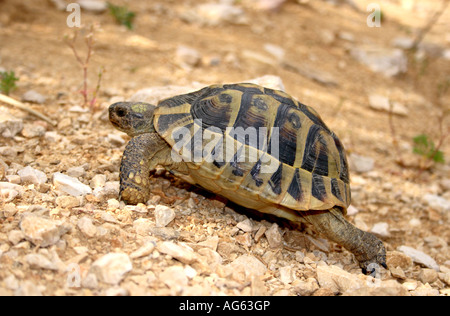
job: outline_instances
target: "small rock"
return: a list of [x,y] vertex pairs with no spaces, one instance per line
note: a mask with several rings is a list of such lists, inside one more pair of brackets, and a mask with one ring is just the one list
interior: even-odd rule
[[375,284],[369,283],[369,281],[363,282],[361,287],[359,288],[352,289],[342,294],[345,296],[408,296],[409,294],[407,290],[400,283],[395,280],[387,280],[385,281],[381,281],[381,283]]
[[22,119],[15,118],[15,117],[6,112],[4,112],[0,111],[0,135],[3,137],[8,138],[12,138],[22,131],[24,125]]
[[293,270],[292,267],[288,266],[284,266],[279,268],[280,277],[279,278],[282,283],[286,285],[292,283],[295,279],[295,275]]
[[319,289],[319,286],[316,279],[314,278],[309,278],[305,281],[300,280],[294,284],[294,290],[298,295],[303,296],[309,296]]
[[359,173],[365,173],[370,171],[373,170],[374,166],[374,159],[370,157],[363,156],[353,153],[349,155],[349,161],[350,169],[351,169]]
[[412,48],[414,44],[414,38],[410,37],[396,37],[391,41],[391,45],[394,47],[403,49],[407,50]]
[[437,195],[431,194],[426,194],[423,196],[423,200],[431,207],[438,210],[450,211],[450,201]]
[[338,37],[343,40],[350,42],[354,42],[355,41],[355,37],[353,33],[344,31],[340,31],[338,34]]
[[215,251],[209,248],[202,248],[198,250],[198,254],[205,258],[208,266],[209,270],[213,272],[219,267],[222,267],[223,259],[221,255]]
[[262,225],[261,226],[256,233],[254,237],[255,242],[259,242],[260,238],[264,235],[267,229],[266,226]]
[[388,77],[392,77],[407,71],[407,57],[404,52],[400,49],[395,48],[391,49],[374,46],[369,46],[367,47],[356,47],[351,49],[350,52],[351,56],[363,64],[367,66],[374,72],[382,73],[384,75]]
[[402,268],[398,266],[396,267],[394,267],[388,266],[391,273],[393,277],[404,280],[405,278],[406,280],[406,276]]
[[235,238],[236,241],[243,246],[249,248],[247,247],[251,247],[252,243],[252,238],[250,234],[251,233],[245,233],[241,235],[237,235]]
[[25,237],[24,233],[20,230],[11,230],[8,234],[8,239],[13,245],[17,245],[18,243],[24,239],[25,239]]
[[67,170],[67,174],[68,176],[76,178],[83,177],[86,175],[86,172],[84,168],[82,167],[72,167]]
[[279,10],[286,0],[243,0],[245,1],[241,1],[246,5],[251,8],[254,8],[265,11],[275,11]]
[[54,270],[58,270],[58,269],[57,265],[52,262],[44,256],[40,254],[29,254],[25,256],[25,261],[29,264],[31,268],[39,269]]
[[219,239],[218,236],[213,236],[206,239],[207,240],[198,243],[197,245],[199,246],[206,247],[214,251],[216,251],[218,246]]
[[17,156],[17,155],[20,150],[16,147],[7,146],[4,146],[0,147],[0,156],[11,157],[13,158]]
[[271,248],[279,248],[283,246],[283,239],[278,226],[276,223],[273,223],[271,227],[265,232],[265,235]]
[[77,2],[80,6],[83,9],[90,12],[98,14],[103,12],[107,10],[107,2],[99,0],[78,0]]
[[94,195],[102,201],[106,201],[119,195],[119,191],[120,185],[119,181],[107,181],[103,187],[98,187],[93,191]]
[[440,184],[444,190],[450,191],[450,178],[447,178],[443,179],[440,183]]
[[441,280],[447,284],[447,286],[450,286],[450,272],[447,272],[443,274],[442,277],[440,277]]
[[175,212],[172,208],[162,205],[156,205],[154,213],[155,217],[156,227],[164,227],[168,225],[175,217],[176,216]]
[[19,191],[12,189],[1,189],[0,187],[0,196],[2,197],[3,201],[7,203],[12,201],[19,195]]
[[157,246],[158,251],[162,253],[166,254],[186,264],[191,264],[197,260],[197,256],[192,249],[189,248],[184,246],[178,245],[172,242],[168,241],[164,241]]
[[388,267],[399,267],[403,270],[407,270],[412,267],[413,263],[412,259],[409,256],[402,252],[398,251],[391,251],[387,252],[387,257],[386,259]]
[[89,272],[95,274],[98,280],[112,285],[118,285],[124,277],[126,273],[130,272],[133,268],[132,263],[130,259],[127,254],[121,253],[109,253],[96,260],[91,266]]
[[46,128],[43,126],[39,124],[25,124],[21,132],[22,135],[27,138],[41,137],[45,135],[46,131]]
[[246,82],[255,84],[268,88],[278,90],[285,91],[285,88],[282,80],[280,77],[272,75],[265,75],[263,76],[247,80],[244,81]]
[[137,234],[141,236],[148,236],[148,235],[152,228],[154,228],[155,223],[149,220],[150,219],[143,218],[139,218],[133,222],[133,227],[136,233]]
[[430,284],[434,282],[438,279],[438,273],[436,270],[432,269],[421,269],[421,270],[418,277],[421,282],[425,284],[428,283]]
[[364,285],[364,281],[358,278],[357,275],[352,274],[338,267],[333,265],[329,266],[323,265],[319,265],[317,268],[317,279],[321,287],[329,288],[335,294],[342,293],[360,288]]
[[250,280],[252,276],[261,276],[265,274],[267,270],[266,266],[259,260],[255,257],[251,255],[246,254],[239,257],[229,264],[229,266],[232,270],[232,274],[233,278],[237,281],[243,281]]
[[0,180],[3,180],[4,176],[5,178],[6,172],[8,170],[8,166],[1,158],[0,160]]
[[450,49],[445,49],[442,53],[442,57],[447,60],[450,60]]
[[194,22],[209,26],[217,26],[226,22],[234,24],[243,24],[247,22],[247,20],[242,9],[236,6],[226,3],[207,3],[199,5],[195,8],[184,15],[184,18],[190,22]]
[[3,210],[0,211],[0,215],[2,211],[3,212],[3,216],[6,218],[14,216],[17,212],[18,211],[15,204],[13,203],[8,203],[3,206]]
[[373,109],[387,112],[391,112],[398,115],[403,116],[407,116],[408,114],[408,109],[400,103],[391,101],[386,97],[382,95],[376,94],[373,94],[369,95],[369,106]]
[[121,146],[125,144],[125,140],[119,135],[117,134],[111,133],[107,135],[107,138],[108,140],[112,145],[120,147]]
[[103,188],[105,186],[107,178],[106,175],[102,174],[97,174],[91,179],[90,184],[90,186],[95,189],[99,188]]
[[264,44],[264,50],[271,54],[274,57],[280,62],[284,60],[285,52],[285,50],[281,47],[280,46],[268,43]]
[[175,291],[175,294],[177,294],[183,290],[188,284],[188,278],[186,275],[184,268],[180,266],[173,266],[166,268],[164,271],[159,274],[159,279],[171,289]]
[[106,222],[115,223],[119,223],[116,218],[115,216],[108,212],[102,212],[101,219],[105,221]]
[[144,245],[137,250],[130,254],[130,258],[133,259],[135,259],[147,256],[152,253],[155,248],[155,244],[151,242],[149,242]]
[[120,202],[116,199],[109,199],[107,202],[108,205],[108,209],[115,210],[115,209],[119,209],[120,207]]
[[21,230],[24,234],[26,239],[30,241],[34,244],[41,247],[45,247],[56,244],[60,239],[60,237],[70,230],[70,226],[67,225],[58,221],[52,220],[35,215],[31,214],[23,217],[19,225]]
[[375,234],[382,237],[389,237],[390,235],[389,228],[389,224],[384,222],[375,223],[371,230],[371,233]]
[[66,11],[67,4],[66,4],[64,0],[50,0],[50,2],[54,5],[57,10],[62,11]]
[[422,296],[420,297],[427,296],[439,296],[439,290],[432,288],[430,284],[424,284],[426,285],[421,285],[418,287],[413,291],[411,291],[411,295],[414,296]]
[[42,296],[42,294],[41,289],[37,286],[31,281],[27,280],[26,280],[22,282],[19,288],[15,291],[14,295],[17,296]]
[[189,68],[197,66],[200,62],[201,60],[201,56],[199,52],[193,48],[182,45],[177,46],[176,55],[176,60],[179,65],[180,66],[184,68]]
[[423,265],[428,268],[435,269],[433,270],[440,271],[439,266],[433,258],[432,258],[428,255],[420,251],[410,247],[406,246],[401,246],[396,249],[404,253],[410,257],[416,263]]
[[97,233],[98,232],[97,227],[93,224],[92,220],[88,217],[84,216],[85,217],[80,218],[77,223],[77,226],[83,234],[90,238],[94,237]]
[[4,190],[14,190],[18,192],[20,194],[22,194],[24,191],[23,187],[19,185],[7,182],[0,182],[0,192],[2,192]]
[[57,205],[62,208],[69,208],[69,209],[80,206],[80,202],[78,198],[73,196],[59,196],[61,197],[57,197],[55,202],[56,202]]
[[245,232],[252,232],[253,228],[253,226],[251,220],[247,218],[247,219],[244,220],[238,223],[236,226],[238,228]]
[[353,216],[359,213],[359,210],[355,207],[352,205],[350,205],[347,209],[347,215],[349,216]]
[[78,180],[72,177],[71,177],[58,172],[53,174],[53,183],[56,189],[64,192],[73,196],[79,196],[93,193],[90,187],[82,183]]
[[28,90],[22,97],[22,101],[30,102],[35,103],[41,104],[45,103],[46,99],[47,98],[34,90]]
[[406,281],[402,283],[402,285],[406,290],[411,291],[415,290],[418,286],[418,281],[412,280],[408,280],[410,281]]
[[82,279],[81,284],[81,285],[83,288],[94,289],[98,288],[98,281],[97,276],[93,273],[88,273],[84,279]]
[[19,287],[19,280],[12,274],[10,274],[10,275],[3,279],[3,281],[5,285],[5,287],[11,290],[17,290]]
[[46,174],[41,171],[40,171],[29,166],[26,167],[18,171],[18,175],[20,176],[22,183],[31,183],[37,185],[39,185],[47,182],[47,178]]
[[49,142],[52,143],[60,142],[59,141],[63,138],[55,131],[48,131],[44,133],[44,139]]

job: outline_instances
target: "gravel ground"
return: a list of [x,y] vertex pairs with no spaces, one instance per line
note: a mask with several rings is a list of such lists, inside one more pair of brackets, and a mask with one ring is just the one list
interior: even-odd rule
[[[450,296],[450,166],[448,161],[421,172],[417,167],[417,157],[411,153],[411,138],[424,130],[436,136],[434,123],[449,92],[437,98],[430,95],[449,71],[450,63],[444,52],[449,49],[448,23],[439,23],[427,37],[429,45],[422,49],[429,66],[420,77],[413,63],[405,71],[400,61],[385,76],[361,62],[364,40],[372,30],[358,28],[356,21],[365,15],[344,4],[286,2],[274,13],[263,6],[258,10],[243,3],[232,6],[231,15],[218,22],[187,2],[157,1],[153,4],[132,1],[126,2],[138,15],[136,30],[131,32],[116,24],[108,14],[85,13],[86,21],[101,21],[103,31],[97,34],[91,69],[101,64],[106,68],[96,112],[83,107],[78,91],[81,74],[69,48],[63,44],[60,23],[64,23],[68,13],[57,10],[56,0],[41,6],[26,0],[19,7],[0,0],[0,42],[9,44],[0,48],[0,69],[14,69],[19,77],[18,89],[10,95],[56,121],[56,127],[13,107],[0,106],[0,295],[247,295],[314,296],[345,295]],[[114,101],[131,98],[136,92],[158,99],[180,91],[218,82],[238,82],[258,77],[275,84],[316,109],[339,136],[347,149],[351,166],[352,205],[348,211],[348,220],[382,239],[388,251],[388,267],[371,276],[364,276],[351,254],[308,227],[297,227],[285,221],[243,209],[207,192],[189,185],[158,169],[151,179],[151,198],[146,205],[128,206],[118,200],[120,158],[129,137],[109,125],[106,108]],[[415,17],[425,22],[420,10],[400,7],[395,1],[384,1],[386,7],[399,9],[388,11],[383,33],[371,36],[391,49],[391,38],[408,35],[400,26]],[[398,146],[394,146],[384,100],[396,102],[394,121]],[[442,35],[448,39],[437,47],[442,54],[436,57],[431,48]],[[304,19],[301,35],[288,26]],[[323,15],[342,28],[323,26]],[[446,158],[450,157],[448,142],[441,147]],[[293,54],[303,56],[307,62],[301,65]],[[94,69],[90,74],[90,82],[97,82]],[[322,28],[309,29],[315,22]],[[401,157],[403,166],[394,162]],[[362,7],[365,1],[353,1]]]

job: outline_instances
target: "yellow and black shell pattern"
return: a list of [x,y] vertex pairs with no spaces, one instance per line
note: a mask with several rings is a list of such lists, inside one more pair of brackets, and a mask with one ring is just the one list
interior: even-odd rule
[[336,206],[341,207],[345,212],[350,202],[350,193],[348,167],[343,145],[333,132],[329,130],[315,110],[297,101],[284,92],[266,88],[253,84],[235,84],[213,85],[192,93],[177,96],[163,100],[157,106],[154,113],[154,126],[156,131],[172,148],[172,159],[185,162],[189,170],[189,181],[205,188],[245,207],[256,209],[274,209],[278,206],[298,211],[315,210],[326,210]]

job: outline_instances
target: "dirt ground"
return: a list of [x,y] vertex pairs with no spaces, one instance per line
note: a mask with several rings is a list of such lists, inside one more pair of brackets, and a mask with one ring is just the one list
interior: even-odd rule
[[[378,1],[382,10],[381,27],[368,27],[366,5],[372,1],[320,1],[287,1],[276,10],[262,10],[247,1],[235,1],[234,6],[242,10],[238,19],[210,25],[192,17],[191,11],[204,1],[112,1],[117,5],[125,5],[136,14],[132,31],[118,24],[108,11],[98,14],[82,10],[81,22],[83,26],[95,25],[93,52],[88,69],[88,93],[94,92],[100,68],[104,69],[95,110],[82,110],[83,73],[64,37],[78,32],[77,49],[82,57],[87,52],[83,40],[86,29],[69,28],[66,23],[69,12],[57,9],[56,1],[0,0],[0,70],[13,71],[19,79],[9,97],[20,100],[27,91],[34,90],[47,99],[42,103],[24,103],[56,122],[54,126],[16,108],[0,103],[0,111],[23,121],[24,129],[15,137],[0,137],[1,182],[13,182],[20,187],[15,198],[2,197],[0,215],[0,295],[421,295],[450,295],[450,184],[450,147],[443,137],[449,133],[450,60],[450,8],[445,12],[426,34],[417,53],[400,48],[407,60],[407,70],[395,76],[386,76],[357,61],[352,54],[353,49],[368,45],[393,49],[392,39],[405,37],[413,40],[441,5],[441,1]],[[191,187],[159,170],[151,182],[153,197],[146,205],[130,207],[118,202],[117,190],[107,191],[104,186],[117,184],[120,161],[128,136],[115,130],[107,118],[106,109],[114,101],[130,97],[140,89],[161,86],[240,82],[270,74],[281,78],[286,92],[318,111],[325,122],[340,138],[350,156],[368,158],[374,164],[365,172],[351,165],[352,209],[347,219],[361,228],[376,233],[386,245],[390,267],[375,278],[364,277],[350,253],[319,235],[308,227],[297,230],[283,221],[248,213],[206,192]],[[426,170],[420,169],[421,157],[413,153],[413,137],[424,133],[437,144],[443,139],[441,150],[447,160]],[[44,247],[25,230],[24,219],[30,213],[57,224],[59,235],[53,244]],[[53,176],[57,172],[71,175],[92,188],[94,192],[74,198],[58,189]],[[407,108],[403,113],[389,115],[389,110],[377,110],[370,106],[369,97],[373,94],[383,95]],[[48,178],[40,184],[23,182],[17,172],[27,166],[43,172]],[[154,213],[160,204],[175,211],[174,218],[159,228]],[[179,45],[195,49],[199,60],[180,62]],[[97,260],[108,254],[126,254],[111,265],[102,266]],[[433,262],[423,262],[402,250],[404,246],[414,248]],[[279,59],[266,48],[268,44],[281,49],[285,54]],[[94,178],[99,175],[107,176],[96,195]],[[278,245],[271,243],[280,235],[282,240]],[[367,286],[377,281],[381,279],[381,286]],[[81,173],[69,170],[81,166]]]

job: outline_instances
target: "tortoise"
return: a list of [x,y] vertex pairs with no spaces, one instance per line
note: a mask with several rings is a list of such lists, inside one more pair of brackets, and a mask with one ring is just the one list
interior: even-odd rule
[[221,196],[243,207],[278,216],[292,221],[312,224],[319,231],[354,254],[364,273],[371,273],[381,265],[386,268],[386,252],[383,243],[373,234],[358,229],[344,218],[351,201],[348,166],[343,145],[336,135],[326,126],[320,116],[312,107],[302,104],[284,92],[248,83],[212,85],[191,93],[180,95],[160,101],[157,106],[141,102],[118,102],[109,106],[109,117],[112,125],[132,137],[125,148],[120,167],[120,199],[129,204],[145,203],[150,197],[149,181],[151,171],[161,165],[175,176]]

